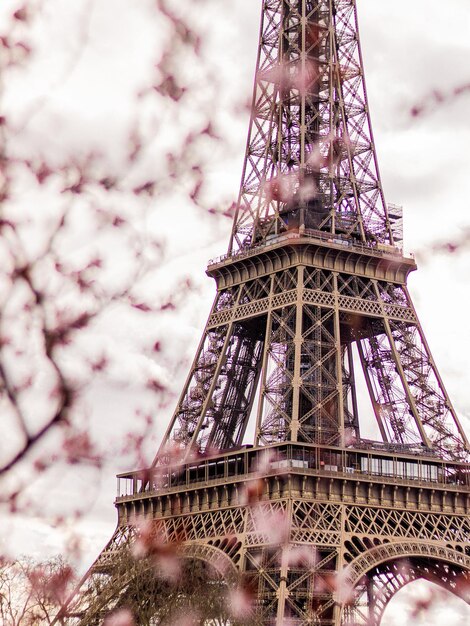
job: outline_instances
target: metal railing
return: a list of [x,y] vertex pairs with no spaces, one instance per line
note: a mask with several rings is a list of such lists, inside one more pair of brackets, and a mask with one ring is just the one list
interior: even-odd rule
[[306,229],[303,233],[295,232],[288,232],[277,235],[270,236],[263,242],[235,252],[222,255],[213,259],[209,260],[208,267],[210,267],[228,260],[233,261],[240,260],[260,252],[264,249],[276,244],[291,240],[306,239],[316,240],[336,246],[341,246],[357,252],[382,256],[392,255],[393,256],[414,260],[414,255],[410,253],[404,256],[403,251],[399,246],[387,246],[387,249],[381,249],[379,244],[354,242],[350,239],[345,239],[331,233],[310,229]]
[[470,486],[470,468],[467,463],[450,462],[423,456],[410,452],[406,453],[360,449],[328,447],[311,444],[282,443],[260,448],[246,447],[236,451],[211,457],[199,459],[183,465],[163,466],[118,475],[117,501],[145,494],[166,492],[173,489],[201,485],[215,485],[238,480],[290,473],[337,476],[357,480],[361,478],[378,479],[387,482],[433,486],[439,485],[458,490]]

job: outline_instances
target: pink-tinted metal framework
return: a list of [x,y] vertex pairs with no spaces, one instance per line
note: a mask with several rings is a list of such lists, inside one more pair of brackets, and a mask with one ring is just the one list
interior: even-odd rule
[[[433,360],[406,287],[407,276],[415,267],[414,261],[401,255],[399,210],[388,211],[382,191],[369,116],[355,6],[351,0],[266,0],[264,4],[251,121],[239,201],[227,256],[209,265],[208,273],[216,279],[218,292],[191,370],[163,444],[180,447],[184,455],[236,448],[242,444],[251,414],[256,422],[254,444],[265,445],[286,440],[344,446],[363,446],[356,382],[360,375],[368,391],[380,441],[405,450],[415,448],[446,458],[465,458],[469,445]],[[165,459],[162,447],[157,463]]]
[[355,3],[348,0],[315,0],[299,1],[269,0],[264,2],[251,122],[238,209],[228,250],[233,251],[259,242],[275,233],[283,232],[294,220],[301,227],[313,227],[333,233],[346,233],[360,240],[393,243],[393,233],[382,190],[371,128],[358,33]]
[[[385,205],[376,159],[368,109],[354,0],[264,0],[252,116],[239,201],[227,255],[210,263],[207,272],[216,280],[217,294],[182,393],[153,467],[119,476],[117,531],[91,570],[87,583],[97,581],[98,595],[83,593],[75,610],[82,625],[100,624],[107,610],[124,606],[129,593],[127,571],[120,577],[116,562],[136,537],[135,518],[145,518],[145,538],[187,557],[207,561],[228,581],[239,579],[253,592],[253,624],[273,626],[379,626],[387,604],[397,591],[416,578],[425,578],[468,600],[470,576],[470,533],[469,444],[438,373],[407,289],[407,277],[416,267],[414,259],[402,255],[400,210]],[[364,438],[365,394],[378,436]]]

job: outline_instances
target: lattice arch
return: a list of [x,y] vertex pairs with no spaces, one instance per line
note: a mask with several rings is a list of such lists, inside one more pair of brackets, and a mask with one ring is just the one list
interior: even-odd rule
[[[132,573],[127,570],[119,572],[114,584],[107,589],[105,584],[101,593],[92,598],[88,596],[86,588],[82,588],[80,594],[73,597],[67,607],[68,616],[78,617],[78,624],[90,626],[101,624],[105,614],[109,613],[116,605],[132,578]],[[220,580],[229,584],[235,582],[238,576],[237,567],[229,555],[219,548],[207,543],[187,542],[178,547],[177,554],[181,559],[198,560],[208,563]],[[113,560],[111,556],[105,563],[99,562],[100,567],[93,570],[84,577],[89,587],[94,578],[106,579],[112,572]],[[130,547],[132,539],[127,532],[125,542],[126,546]],[[148,565],[149,569],[154,566]]]
[[[358,624],[358,614],[363,618],[365,607],[368,615],[365,619],[368,626],[378,626],[391,599],[404,587],[415,580],[424,579],[435,584],[459,597],[470,605],[470,557],[452,548],[417,542],[388,543],[374,548],[359,556],[347,566],[343,594],[350,597],[342,608],[342,625]],[[361,606],[361,599],[367,595],[367,607]],[[350,602],[352,596],[355,602]]]
[[208,543],[202,544],[193,542],[185,544],[180,548],[179,553],[182,558],[195,559],[201,560],[209,564],[220,576],[224,580],[228,582],[236,579],[238,575],[238,571],[236,566],[230,557],[222,550]]
[[369,571],[386,561],[398,559],[404,559],[414,557],[428,557],[434,559],[443,560],[470,571],[470,557],[463,554],[455,549],[437,544],[432,544],[414,541],[412,542],[401,542],[384,544],[370,550],[353,560],[348,567],[347,581],[353,586]]

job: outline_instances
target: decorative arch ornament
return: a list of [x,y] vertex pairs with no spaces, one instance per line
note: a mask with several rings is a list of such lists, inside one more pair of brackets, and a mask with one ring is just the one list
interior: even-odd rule
[[445,561],[459,566],[463,569],[470,571],[470,557],[452,548],[437,544],[411,541],[387,543],[369,550],[359,556],[350,563],[347,568],[348,573],[345,581],[353,586],[370,570],[384,562],[393,559],[404,559],[414,557],[427,557]]
[[221,578],[227,582],[235,580],[238,575],[238,571],[232,559],[224,552],[220,549],[208,543],[203,544],[195,542],[183,544],[179,550],[179,554],[182,558],[197,559],[201,560],[207,563],[219,574]]
[[470,605],[470,557],[448,546],[414,541],[410,542],[388,543],[371,549],[354,559],[345,569],[338,595],[342,614],[341,624],[357,624],[357,609],[362,595],[367,595],[367,617],[364,623],[370,626],[378,626],[389,602],[407,584],[419,579],[425,579],[458,596]]

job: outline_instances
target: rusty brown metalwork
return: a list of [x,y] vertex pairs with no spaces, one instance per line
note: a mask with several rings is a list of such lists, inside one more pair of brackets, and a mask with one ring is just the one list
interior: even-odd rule
[[[94,576],[104,575],[123,546],[133,541],[135,518],[151,520],[155,533],[169,544],[179,542],[192,557],[229,563],[255,592],[254,610],[260,624],[302,626],[378,625],[390,598],[409,581],[423,577],[465,597],[456,581],[468,583],[470,567],[470,490],[469,443],[437,370],[406,286],[408,274],[416,269],[414,258],[402,255],[401,210],[384,202],[369,114],[354,0],[264,0],[252,113],[238,205],[227,255],[209,262],[207,273],[216,280],[217,294],[180,399],[152,468],[120,476],[117,501],[119,519],[117,531],[91,571]],[[365,438],[357,382],[361,376],[369,395],[372,419],[376,420],[377,439]],[[255,504],[246,496],[254,482],[258,485]],[[281,535],[271,534],[269,527],[281,528]]]

